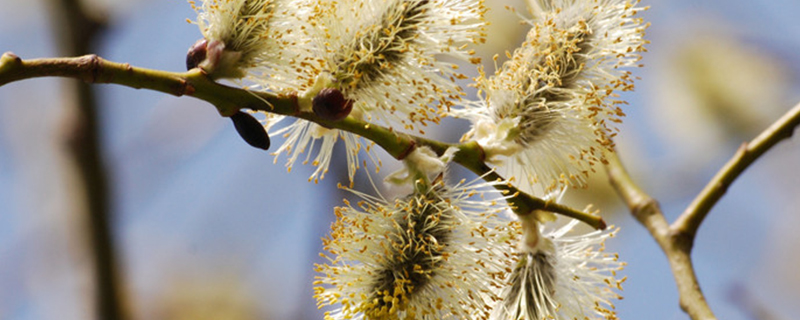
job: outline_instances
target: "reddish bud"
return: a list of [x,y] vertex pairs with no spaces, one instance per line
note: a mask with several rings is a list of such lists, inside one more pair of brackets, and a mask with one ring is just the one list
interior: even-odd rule
[[332,121],[338,121],[347,117],[352,110],[353,100],[347,100],[339,90],[334,88],[324,88],[312,100],[313,112],[318,116],[324,119]]
[[193,45],[189,49],[187,53],[186,59],[186,63],[187,71],[197,67],[206,59],[207,53],[207,45],[208,43],[206,39],[200,39]]

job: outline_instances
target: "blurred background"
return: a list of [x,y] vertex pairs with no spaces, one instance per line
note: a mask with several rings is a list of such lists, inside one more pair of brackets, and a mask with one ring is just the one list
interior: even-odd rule
[[[281,157],[275,165],[271,154],[249,147],[239,138],[229,120],[202,101],[111,85],[96,85],[100,156],[104,163],[110,231],[108,242],[116,255],[126,311],[135,319],[322,319],[312,296],[313,267],[333,216],[333,208],[346,196],[334,187],[347,176],[342,163],[318,184],[306,182],[312,167],[299,165],[288,174]],[[645,54],[635,93],[624,95],[630,104],[617,142],[622,160],[642,187],[658,199],[671,222],[737,149],[800,101],[800,2],[793,0],[758,2],[739,0],[652,0],[641,3],[652,8],[642,15],[652,24],[647,34],[649,53]],[[0,319],[96,319],[90,226],[68,146],[74,115],[70,82],[50,78],[24,81],[0,87]],[[795,139],[778,144],[739,178],[701,226],[693,254],[702,288],[719,319],[800,319],[800,174],[800,141]],[[185,1],[83,0],[90,14],[105,24],[96,34],[91,51],[109,60],[155,69],[183,71],[186,50],[201,36],[197,27],[184,21],[197,16]],[[689,319],[679,308],[676,288],[667,261],[647,232],[631,218],[607,184],[602,171],[593,178],[590,188],[569,193],[567,201],[578,208],[592,202],[608,221],[622,230],[606,247],[628,262],[622,301],[615,303],[621,319]],[[47,0],[3,0],[0,15],[0,51],[12,51],[24,59],[64,55],[59,17],[69,12]],[[522,2],[489,0],[491,25],[488,44],[478,50],[487,63],[493,54],[513,49],[523,40],[525,29],[514,14],[502,9],[507,5],[524,8]],[[455,142],[468,124],[450,120],[433,134]],[[390,172],[396,164],[387,158],[383,172]],[[273,147],[283,141],[273,136]]]

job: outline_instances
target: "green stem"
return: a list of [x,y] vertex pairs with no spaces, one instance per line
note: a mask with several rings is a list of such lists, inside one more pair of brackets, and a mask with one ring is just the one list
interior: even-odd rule
[[[510,184],[499,184],[494,187],[511,196],[506,200],[517,215],[524,215],[533,214],[538,210],[548,211],[576,219],[588,224],[594,228],[603,230],[607,227],[606,223],[601,217],[593,215],[553,202],[534,197],[518,189]],[[474,141],[458,145],[459,151],[455,156],[454,161],[478,175],[483,176],[486,181],[507,181],[484,163],[484,154],[482,149],[478,143]]]
[[[402,160],[419,145],[431,147],[437,154],[442,155],[448,148],[455,147],[459,149],[453,160],[488,181],[505,180],[485,164],[483,151],[477,143],[449,144],[425,138],[397,132],[391,129],[350,117],[335,122],[323,119],[310,112],[300,112],[297,103],[297,97],[292,95],[277,95],[265,92],[255,92],[223,85],[215,82],[206,76],[204,72],[198,69],[180,73],[133,67],[128,64],[109,62],[95,55],[90,55],[73,58],[60,58],[23,60],[10,53],[5,53],[0,59],[0,86],[15,81],[32,78],[53,76],[77,78],[92,83],[112,83],[139,89],[143,88],[158,91],[177,96],[188,95],[208,102],[214,105],[222,116],[229,116],[244,108],[300,118],[314,122],[324,127],[348,131],[372,141],[384,149],[394,158]],[[602,218],[565,206],[534,197],[521,191],[509,184],[499,184],[495,186],[509,196],[508,201],[514,212],[520,215],[532,214],[537,210],[549,211],[582,221],[597,229],[605,229],[606,225]]]

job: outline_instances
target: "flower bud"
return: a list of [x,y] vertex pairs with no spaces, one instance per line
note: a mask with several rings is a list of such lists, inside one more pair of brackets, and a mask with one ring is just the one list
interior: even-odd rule
[[233,122],[236,129],[240,136],[249,144],[254,147],[265,150],[268,150],[270,143],[269,137],[266,131],[260,122],[251,115],[244,112],[239,111],[230,117]]
[[208,43],[206,39],[199,39],[195,44],[190,47],[187,53],[186,60],[186,67],[188,71],[197,67],[206,59],[207,53],[207,45]]
[[326,120],[335,121],[341,120],[347,117],[350,113],[352,111],[353,101],[345,99],[344,95],[338,89],[332,88],[324,88],[312,100],[312,104],[313,112],[318,116]]

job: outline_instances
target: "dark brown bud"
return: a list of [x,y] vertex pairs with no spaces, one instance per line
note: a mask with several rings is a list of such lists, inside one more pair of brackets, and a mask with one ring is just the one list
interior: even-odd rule
[[206,59],[207,53],[207,47],[208,41],[205,39],[200,39],[193,45],[189,49],[187,53],[186,59],[186,63],[187,71],[197,67]]
[[240,111],[239,111],[230,117],[233,122],[236,129],[240,136],[249,144],[254,147],[265,150],[268,150],[270,143],[269,137],[266,131],[260,122],[250,114]]
[[334,88],[324,88],[312,100],[312,105],[314,113],[321,118],[332,121],[338,121],[347,117],[352,110],[353,100],[347,100],[339,90]]

